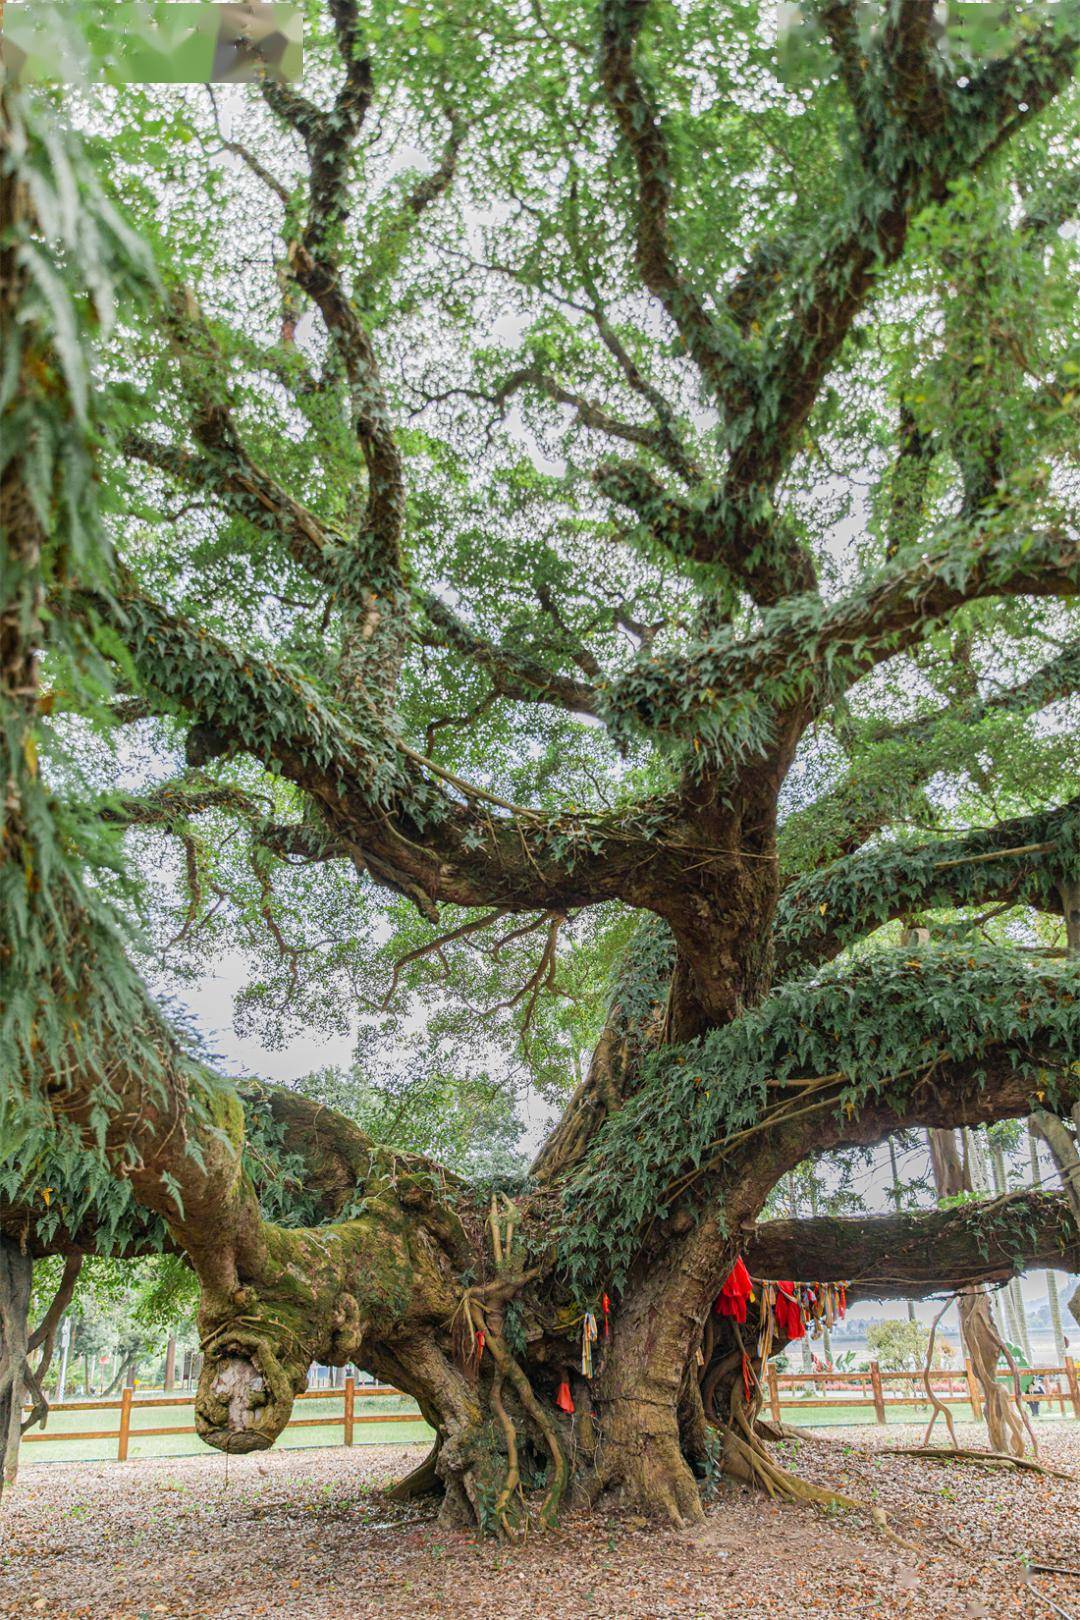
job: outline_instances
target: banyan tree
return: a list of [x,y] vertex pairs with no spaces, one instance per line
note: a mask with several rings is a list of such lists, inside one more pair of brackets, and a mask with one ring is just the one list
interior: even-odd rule
[[[6,1255],[177,1252],[198,1276],[203,1356],[196,1421],[210,1445],[244,1452],[274,1443],[313,1361],[360,1364],[414,1396],[437,1435],[431,1458],[405,1488],[442,1491],[445,1516],[514,1528],[575,1494],[695,1520],[706,1450],[744,1478],[770,1469],[735,1331],[712,1307],[739,1254],[754,1276],[847,1281],[852,1295],[918,1297],[1049,1265],[1080,1270],[1077,679],[1080,175],[1076,0],[1001,9],[811,1],[782,29],[773,7],[705,0],[310,0],[303,82],[266,77],[245,87],[4,92],[0,225],[3,805],[2,1224]],[[393,1147],[297,1092],[220,1076],[146,987],[240,944],[255,958],[248,1019],[315,1021],[384,1007],[406,1035],[422,1006],[538,1068],[562,1111],[525,1178],[493,1187]],[[772,1189],[793,1167],[916,1127],[948,1128],[1034,1115],[1055,1152],[1065,1186],[890,1215],[761,1219]],[[580,1370],[585,1317],[598,1321],[591,1378]],[[9,1330],[4,1367],[10,1392],[22,1341]]]

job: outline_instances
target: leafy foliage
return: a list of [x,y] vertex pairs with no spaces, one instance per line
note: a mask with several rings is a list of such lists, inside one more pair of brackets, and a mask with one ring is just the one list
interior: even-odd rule
[[[318,1216],[303,1169],[256,1086],[233,1094],[180,1049],[132,971],[129,923],[141,917],[167,971],[193,975],[235,947],[252,963],[240,1016],[279,1039],[292,1018],[384,1040],[418,1021],[428,1061],[306,1080],[393,1144],[430,1146],[476,1175],[509,1160],[512,1098],[529,1081],[551,1102],[585,1076],[607,989],[630,1080],[571,1181],[561,1253],[577,1290],[625,1281],[651,1222],[671,1206],[721,1197],[730,1148],[777,1126],[803,1081],[820,1079],[830,1120],[883,1099],[898,1110],[936,1064],[1068,1065],[1077,1049],[1075,973],[987,947],[883,952],[768,991],[774,945],[858,947],[886,916],[931,906],[949,916],[1014,871],[992,837],[959,829],[1031,811],[1054,822],[1056,862],[1034,856],[1000,931],[1049,909],[1076,860],[1075,789],[1078,312],[1075,175],[1077,4],[1038,5],[981,33],[952,10],[935,32],[862,8],[852,37],[820,6],[791,44],[761,6],[633,0],[394,5],[311,5],[305,96],[275,86],[215,99],[184,89],[93,90],[73,104],[109,196],[43,112],[13,103],[7,156],[33,204],[15,233],[20,274],[0,403],[35,529],[5,602],[42,692],[6,706],[3,761],[18,807],[1,874],[0,962],[18,964],[0,1032],[11,1110],[51,1076],[91,1096],[89,1134],[101,1141],[114,1104],[109,1062],[197,1100],[191,1143],[240,1149],[267,1218],[293,1228]],[[34,1200],[55,1178],[67,1220],[107,1202],[106,1241],[160,1244],[164,1233],[63,1136],[41,1136],[42,1108],[15,1124],[29,1174],[4,1168],[3,1195]],[[700,1037],[665,1045],[678,1017]]]
[[[113,562],[100,520],[94,464],[97,404],[88,362],[92,338],[112,324],[118,300],[141,297],[153,275],[146,248],[107,199],[74,140],[43,107],[4,94],[4,184],[15,201],[4,247],[12,273],[3,308],[4,367],[0,401],[4,471],[10,502],[1,612],[6,623],[29,645],[44,613],[44,594],[74,575],[108,590]],[[5,690],[0,725],[0,768],[7,786],[4,809],[5,858],[0,864],[0,960],[5,970],[5,994],[0,1020],[0,1114],[9,1142],[27,1128],[26,1109],[36,1101],[20,1084],[20,1075],[45,1068],[60,1080],[74,1062],[98,1063],[104,1047],[126,1045],[154,1085],[159,1062],[153,1034],[146,1040],[146,998],[126,955],[116,842],[76,807],[59,803],[40,773],[39,758],[49,746],[48,702],[33,713],[25,690]],[[53,618],[50,639],[56,678],[94,714],[110,687],[106,667],[78,626]],[[102,1073],[98,1135],[103,1134],[110,1088]],[[116,1189],[110,1218],[119,1218],[122,1190]],[[17,664],[4,670],[6,688]]]
[[608,1283],[622,1289],[650,1223],[677,1207],[698,1208],[718,1195],[734,1146],[747,1135],[778,1130],[789,1113],[814,1095],[806,1085],[818,1080],[828,1087],[814,1105],[840,1120],[856,1118],[868,1101],[881,1098],[900,1114],[905,1100],[942,1064],[985,1063],[995,1048],[1005,1048],[1010,1063],[1030,1079],[1030,1091],[1052,1093],[1066,1071],[1043,1057],[1046,1049],[1068,1055],[1080,1051],[1080,974],[1074,966],[1036,967],[1005,950],[944,947],[879,952],[863,961],[778,987],[757,1009],[687,1046],[664,1048],[647,1057],[642,1089],[600,1129],[588,1158],[569,1186],[560,1257],[582,1298]]

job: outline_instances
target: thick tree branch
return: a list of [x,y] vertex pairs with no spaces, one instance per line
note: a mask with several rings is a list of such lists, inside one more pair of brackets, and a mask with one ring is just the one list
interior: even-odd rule
[[888,15],[882,38],[882,54],[887,73],[888,110],[900,124],[923,134],[940,129],[947,117],[947,103],[943,87],[944,63],[937,51],[935,36],[935,0],[896,0]]
[[1021,125],[1048,105],[1072,79],[1080,43],[1080,9],[1071,2],[1062,15],[1022,42],[1013,55],[991,65],[970,83],[939,98],[928,52],[929,8],[915,0],[902,8],[909,26],[893,35],[894,49],[909,68],[903,81],[916,94],[919,117],[913,125],[909,100],[900,93],[907,137],[890,141],[888,162],[876,162],[871,184],[853,199],[851,218],[838,224],[819,260],[799,283],[792,301],[786,339],[770,356],[758,385],[758,398],[769,398],[769,422],[756,421],[740,447],[733,449],[729,478],[735,488],[753,477],[769,485],[785,465],[831,363],[884,269],[896,262],[903,251],[910,221],[921,206],[945,198],[950,180],[979,168]]
[[639,904],[680,887],[686,842],[681,803],[656,799],[622,812],[552,816],[508,805],[416,753],[369,711],[347,716],[294,670],[242,654],[140,594],[130,593],[116,604],[85,592],[65,605],[106,622],[123,640],[148,689],[212,730],[214,753],[242,751],[276,767],[308,794],[325,820],[333,853],[345,845],[354,861],[379,881],[407,895],[433,921],[440,900],[466,906],[503,906],[515,910],[560,910],[620,897]]
[[[367,487],[360,523],[338,562],[348,595],[364,595],[363,612],[348,626],[342,653],[342,678],[358,698],[385,713],[391,709],[407,634],[407,604],[401,548],[405,517],[405,475],[375,348],[360,310],[344,288],[339,253],[341,231],[349,211],[349,179],[353,147],[373,98],[372,72],[355,0],[329,0],[345,76],[331,108],[324,112],[286,85],[265,81],[262,92],[270,108],[304,140],[310,167],[307,221],[298,238],[289,244],[288,265],[296,282],[318,307],[348,384],[352,425],[367,470]],[[452,176],[456,143],[450,155],[449,172]]]
[[752,1172],[773,1184],[809,1154],[877,1144],[898,1129],[913,1126],[938,1127],[989,1124],[1001,1119],[1026,1117],[1049,1086],[1054,1086],[1057,1106],[1068,1107],[1080,1099],[1080,1076],[1071,1065],[1077,1039],[1076,1016],[1066,1005],[1066,1030],[1041,1031],[1020,1007],[1015,1038],[987,1043],[976,1056],[963,1057],[927,1052],[925,1067],[913,1082],[903,1078],[866,1101],[847,1118],[842,1106],[831,1107],[824,1095],[818,1107],[795,1104],[787,1119],[778,1119],[767,1146],[756,1158]]
[[[939,78],[930,43],[931,10],[922,0],[895,7],[878,66],[884,95],[894,94],[890,139],[863,149],[872,171],[852,193],[847,216],[831,222],[820,254],[799,273],[792,267],[785,279],[794,284],[783,340],[774,345],[753,382],[754,409],[745,413],[738,437],[732,436],[724,497],[730,507],[742,506],[746,490],[770,489],[788,464],[829,369],[884,270],[898,261],[905,247],[909,224],[921,207],[947,197],[950,182],[981,167],[1016,130],[1046,107],[1072,79],[1080,43],[1080,8],[1073,2],[1005,57],[963,86],[950,86]],[[829,7],[839,52],[858,104],[866,108],[845,5]]]
[[[683,655],[642,660],[613,685],[605,700],[605,716],[614,724],[633,718],[651,728],[685,733],[703,722],[715,736],[717,757],[763,748],[773,718],[780,736],[792,726],[797,734],[825,702],[887,660],[917,644],[965,602],[992,596],[1074,596],[1080,589],[1080,541],[1054,527],[1019,536],[986,527],[973,536],[949,540],[844,600],[825,606],[816,596],[793,599],[773,612],[758,635],[740,642],[725,628]],[[746,723],[752,702],[762,707],[752,725]]]
[[449,605],[430,593],[422,593],[415,597],[428,623],[417,632],[422,645],[446,648],[468,659],[487,673],[499,695],[520,702],[553,704],[575,713],[596,714],[597,690],[593,684],[548,669],[538,660],[518,650],[497,644],[467,624]]
[[247,792],[230,784],[218,784],[205,779],[187,777],[165,783],[141,795],[112,796],[101,804],[99,812],[103,821],[129,826],[159,826],[172,830],[190,817],[218,809],[237,812],[248,817],[262,811]]
[[[179,1053],[148,1001],[141,1008],[141,1028],[129,1031],[129,1046],[104,1054],[76,1042],[62,1073],[48,1070],[33,1075],[32,1087],[91,1151],[100,1151],[115,1176],[127,1180],[141,1206],[165,1221],[172,1242],[186,1254],[201,1282],[200,1335],[205,1358],[196,1400],[196,1424],[204,1439],[229,1451],[246,1451],[270,1445],[288,1419],[294,1394],[305,1387],[311,1359],[359,1359],[362,1339],[374,1323],[390,1338],[421,1322],[444,1319],[452,1309],[451,1261],[461,1262],[462,1230],[449,1211],[435,1213],[420,1242],[413,1243],[404,1211],[438,1202],[392,1153],[378,1153],[355,1127],[300,1098],[276,1097],[284,1143],[297,1147],[297,1136],[312,1160],[310,1175],[316,1195],[347,1218],[317,1230],[285,1230],[265,1220],[243,1161],[246,1129],[241,1099],[234,1088]],[[130,1036],[141,1041],[154,1060],[132,1064]],[[444,1232],[450,1249],[442,1250],[438,1234]]]
[[450,190],[456,176],[459,156],[467,134],[467,122],[454,106],[444,109],[450,129],[438,161],[431,172],[421,177],[406,191],[397,208],[365,249],[364,262],[358,280],[363,289],[364,303],[370,303],[374,286],[388,283],[396,271],[423,215]]
[[332,246],[348,212],[348,178],[353,146],[371,104],[373,92],[371,61],[364,48],[363,30],[355,0],[328,0],[345,75],[330,110],[323,111],[285,82],[267,78],[262,81],[263,96],[270,108],[303,138],[311,168],[309,187],[310,207],[301,245],[309,255],[319,257]]
[[651,541],[679,561],[699,563],[715,568],[720,579],[726,578],[749,591],[754,600],[765,607],[795,592],[815,590],[815,574],[812,559],[778,519],[763,514],[755,501],[732,503],[706,489],[698,500],[673,495],[648,468],[630,461],[606,461],[594,471],[593,480],[599,490],[614,501],[630,509],[646,531]]
[[637,265],[644,284],[664,307],[719,406],[731,410],[745,403],[743,341],[737,327],[727,316],[711,313],[680,266],[669,220],[673,198],[672,161],[662,123],[635,61],[635,48],[650,0],[605,0],[601,7],[600,71],[603,88],[637,177],[636,217],[634,224]]
[[650,381],[619,334],[608,315],[590,258],[579,237],[575,209],[570,230],[570,239],[578,271],[588,300],[586,311],[595,325],[600,341],[614,360],[628,387],[652,408],[663,445],[662,458],[689,484],[696,484],[703,476],[703,469],[685,447],[679,432],[675,410],[660,390]]
[[859,132],[864,161],[868,167],[872,166],[876,146],[880,133],[880,118],[874,107],[874,87],[859,30],[858,6],[855,0],[821,0],[815,8],[836,59]]
[[[194,487],[208,489],[273,541],[284,540],[296,563],[359,611],[370,606],[370,593],[364,582],[353,579],[351,568],[341,566],[350,556],[347,538],[327,525],[254,463],[238,444],[227,453],[200,457],[184,449],[132,434],[123,443],[126,453]],[[578,713],[596,713],[596,690],[592,685],[551,671],[525,654],[498,645],[467,625],[449,606],[430,593],[413,592],[413,600],[425,613],[429,627],[418,635],[424,645],[446,647],[470,659],[490,675],[499,695],[516,701],[551,703]]]
[[754,1276],[771,1278],[807,1276],[826,1281],[848,1281],[850,1298],[915,1298],[955,1292],[975,1284],[998,1283],[1038,1266],[1080,1272],[1080,1228],[1063,1193],[1020,1191],[989,1202],[964,1204],[954,1208],[857,1217],[812,1217],[761,1222],[750,1233],[743,1255]]
[[1061,915],[1060,884],[1080,878],[1080,798],[1057,810],[1002,822],[988,830],[928,843],[895,843],[854,854],[790,884],[782,893],[774,926],[777,977],[803,972],[828,960],[887,921],[927,908],[1005,903],[1030,906]]
[[349,537],[327,525],[252,460],[237,437],[227,446],[218,445],[204,455],[133,432],[126,436],[121,447],[126,455],[171,476],[188,487],[207,491],[238,513],[275,544],[283,543],[289,554],[307,573],[359,606],[369,599],[362,588],[353,596],[358,583],[342,565]]

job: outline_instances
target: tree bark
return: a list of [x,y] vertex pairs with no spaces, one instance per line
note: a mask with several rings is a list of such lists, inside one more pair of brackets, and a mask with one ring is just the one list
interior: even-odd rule
[[[1023,1438],[1011,1416],[1006,1396],[996,1377],[999,1352],[998,1339],[986,1293],[980,1288],[968,1288],[959,1292],[958,1305],[963,1343],[982,1393],[984,1415],[992,1451],[1023,1453]],[[970,1164],[966,1170],[957,1148],[955,1132],[951,1130],[928,1131],[935,1184],[940,1199],[972,1191]]]
[[[1062,1118],[1041,1108],[1031,1115],[1031,1122],[1039,1137],[1047,1144],[1075,1218],[1080,1222],[1080,1127],[1080,1105],[1073,1105],[1071,1126]],[[1070,1312],[1080,1326],[1080,1285],[1074,1291],[1069,1301]]]
[[29,1315],[33,1268],[33,1261],[14,1244],[0,1237],[0,1486],[13,1483],[17,1474],[22,1424],[22,1409],[29,1342]]
[[[889,1154],[892,1179],[891,1193],[896,1211],[900,1213],[902,1206],[897,1157],[894,1139],[890,1134],[887,1145]],[[909,1322],[916,1322],[916,1316],[914,1302],[910,1298],[906,1302],[906,1308]]]

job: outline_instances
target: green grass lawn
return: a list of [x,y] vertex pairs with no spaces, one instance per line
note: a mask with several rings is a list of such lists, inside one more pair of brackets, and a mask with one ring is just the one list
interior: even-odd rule
[[[783,1400],[781,1407],[781,1420],[800,1427],[811,1428],[845,1425],[874,1424],[873,1405],[807,1406],[800,1411],[801,1402],[796,1398]],[[931,1403],[891,1406],[886,1399],[886,1425],[921,1423],[928,1420],[932,1410]],[[1067,1397],[1063,1413],[1055,1399],[1052,1403],[1044,1397],[1041,1406],[1041,1420],[1052,1416],[1056,1420],[1069,1419],[1074,1415]],[[950,1403],[948,1408],[956,1422],[974,1422],[974,1415],[969,1403]],[[767,1406],[764,1415],[769,1416]]]
[[[129,1454],[131,1459],[195,1455],[207,1449],[194,1433],[194,1408],[190,1405],[133,1410]],[[300,1418],[338,1417],[339,1421],[311,1427],[288,1427],[276,1444],[278,1448],[293,1449],[342,1445],[342,1396],[299,1402],[294,1410]],[[24,1444],[20,1466],[66,1461],[104,1461],[116,1459],[117,1439],[76,1439]],[[874,1421],[873,1406],[842,1405],[802,1407],[797,1397],[782,1402],[782,1419],[799,1427],[816,1428],[846,1425],[871,1425]],[[356,1422],[353,1445],[430,1443],[433,1432],[419,1416],[409,1422]],[[58,1435],[86,1429],[117,1429],[120,1412],[69,1409],[51,1412],[45,1433]],[[355,1403],[356,1417],[415,1412],[414,1403],[404,1396],[358,1397]],[[931,1410],[929,1403],[886,1408],[889,1424],[926,1422]],[[140,1429],[191,1424],[190,1434],[139,1437]],[[1056,1403],[1043,1402],[1042,1417],[1069,1418],[1072,1414],[1068,1401],[1063,1415]],[[965,1403],[949,1407],[956,1421],[972,1421],[971,1408]]]
[[[194,1432],[194,1404],[148,1408],[132,1408],[129,1458],[167,1457],[193,1455],[208,1450]],[[292,1449],[341,1445],[343,1441],[341,1394],[324,1399],[298,1401],[294,1414],[303,1419],[338,1418],[324,1426],[288,1427],[276,1444],[278,1448]],[[103,1461],[116,1459],[117,1439],[88,1440],[75,1437],[69,1441],[23,1442],[19,1467],[64,1461]],[[356,1422],[353,1445],[425,1443],[431,1440],[432,1431],[418,1415],[413,1422]],[[119,1429],[120,1411],[68,1409],[50,1412],[45,1433],[59,1435],[74,1431]],[[358,1397],[355,1403],[355,1416],[415,1412],[414,1402],[400,1396]],[[191,1425],[190,1434],[139,1437],[139,1429]]]

